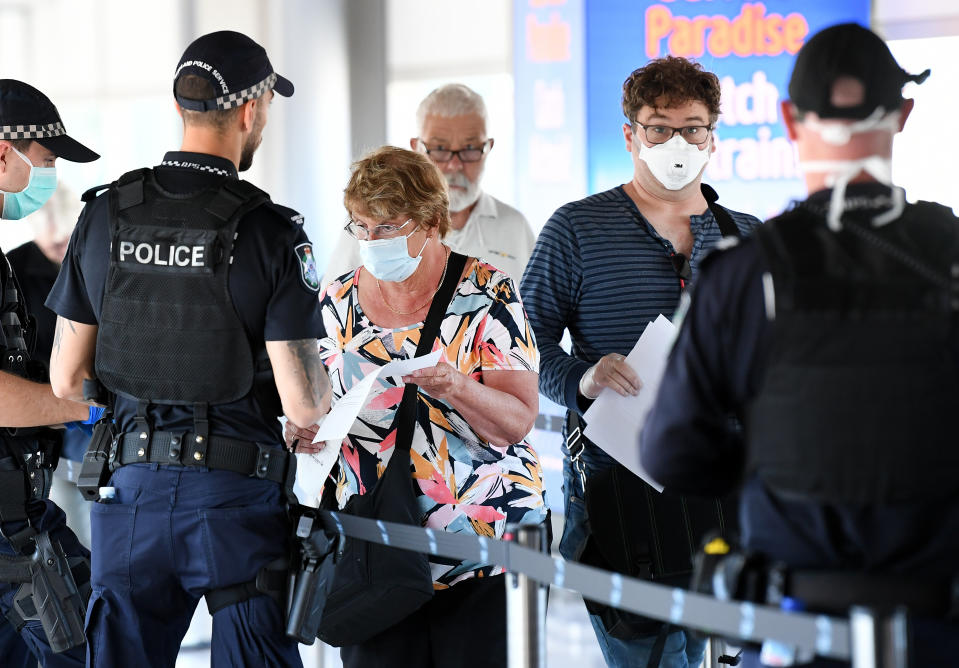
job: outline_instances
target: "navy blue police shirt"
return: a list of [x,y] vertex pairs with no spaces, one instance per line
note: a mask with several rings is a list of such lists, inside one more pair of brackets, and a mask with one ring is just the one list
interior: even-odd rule
[[[322,330],[315,266],[301,259],[304,244],[310,245],[300,215],[294,210],[269,202],[246,214],[239,222],[228,284],[234,307],[256,354],[266,341],[283,341],[320,338]],[[72,321],[93,325],[98,325],[110,260],[108,197],[103,193],[84,208],[72,237],[61,271],[45,304],[57,314]],[[173,193],[191,193],[211,186],[222,180],[239,178],[234,163],[220,157],[192,152],[168,152],[155,172],[159,185]],[[210,434],[266,444],[278,444],[283,441],[279,421],[261,414],[251,394],[235,402],[209,406]],[[193,432],[193,412],[190,406],[151,405],[150,413],[155,430]],[[117,420],[122,431],[132,431],[137,401],[118,396],[116,407]]]
[[[740,508],[741,541],[745,547],[795,567],[870,570],[922,573],[931,578],[949,578],[954,572],[955,555],[959,553],[959,499],[919,501],[894,505],[851,506],[782,495],[766,487],[756,475],[745,472],[748,437],[728,416],[733,413],[742,418],[747,405],[760,392],[772,341],[762,277],[768,270],[755,239],[747,239],[737,246],[715,254],[705,262],[662,379],[655,404],[644,426],[640,446],[642,464],[654,479],[677,493],[711,496],[725,495],[741,485]],[[885,188],[877,184],[849,184],[846,199],[870,201]],[[821,191],[810,196],[808,203],[826,209],[832,191]],[[953,357],[959,360],[959,333]]]

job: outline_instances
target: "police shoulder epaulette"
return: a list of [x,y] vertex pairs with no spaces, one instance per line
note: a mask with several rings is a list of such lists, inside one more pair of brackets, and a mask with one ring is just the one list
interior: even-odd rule
[[265,208],[270,210],[292,224],[300,226],[304,223],[304,216],[295,210],[270,200],[266,204]]
[[95,186],[87,190],[81,195],[81,199],[84,203],[88,203],[92,201],[103,191],[115,184],[113,183],[108,183]]

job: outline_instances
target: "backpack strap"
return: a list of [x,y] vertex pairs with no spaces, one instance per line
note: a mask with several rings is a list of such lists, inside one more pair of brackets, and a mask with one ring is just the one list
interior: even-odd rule
[[[434,296],[420,335],[420,339],[414,356],[418,357],[429,353],[437,336],[442,320],[451,301],[462,273],[466,265],[467,257],[451,250],[446,272],[443,282]],[[410,449],[415,425],[415,402],[418,386],[411,383],[405,386],[402,400],[396,416],[397,432],[395,451],[408,453]]]
[[731,237],[740,238],[741,234],[732,217],[726,209],[718,204],[718,194],[712,187],[705,183],[701,183],[701,191],[707,202],[708,207],[716,220],[721,232],[724,237]]

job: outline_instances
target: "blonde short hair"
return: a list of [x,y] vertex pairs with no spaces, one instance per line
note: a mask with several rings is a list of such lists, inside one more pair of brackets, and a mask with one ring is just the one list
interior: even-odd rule
[[383,146],[371,152],[352,164],[350,179],[344,191],[344,205],[349,212],[363,214],[379,220],[389,220],[399,215],[408,216],[418,223],[430,227],[437,227],[441,239],[445,236],[450,226],[449,201],[446,180],[435,165],[424,154],[392,146]]

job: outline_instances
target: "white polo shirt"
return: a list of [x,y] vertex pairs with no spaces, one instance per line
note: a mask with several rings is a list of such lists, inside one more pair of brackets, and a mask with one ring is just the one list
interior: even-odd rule
[[[455,251],[481,259],[508,274],[518,287],[535,242],[535,236],[526,218],[516,209],[496,199],[484,191],[480,195],[464,227],[458,230],[450,229],[443,241]],[[354,238],[343,230],[330,257],[321,285],[325,287],[332,280],[357,268],[361,263],[358,246]]]

